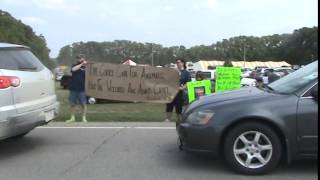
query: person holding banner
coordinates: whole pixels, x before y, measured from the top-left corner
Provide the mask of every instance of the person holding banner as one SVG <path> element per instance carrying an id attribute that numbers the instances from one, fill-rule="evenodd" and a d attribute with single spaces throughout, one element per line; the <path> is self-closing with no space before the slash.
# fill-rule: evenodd
<path id="1" fill-rule="evenodd" d="M 168 122 L 170 121 L 172 116 L 173 109 L 174 107 L 177 115 L 177 121 L 179 122 L 181 119 L 182 108 L 186 99 L 187 96 L 185 92 L 187 82 L 191 81 L 191 77 L 190 73 L 186 70 L 186 63 L 184 59 L 180 58 L 176 60 L 176 64 L 179 72 L 180 78 L 179 84 L 180 83 L 179 91 L 174 99 L 171 103 L 166 104 L 166 117 L 165 121 Z"/>
<path id="2" fill-rule="evenodd" d="M 70 119 L 66 121 L 68 123 L 75 122 L 75 111 L 76 111 L 75 107 L 77 103 L 78 102 L 79 102 L 82 108 L 82 122 L 87 122 L 86 117 L 86 112 L 87 108 L 86 105 L 87 101 L 85 93 L 85 66 L 87 63 L 83 55 L 79 55 L 75 58 L 77 58 L 77 62 L 76 64 L 72 66 L 71 70 L 72 76 L 70 82 L 69 91 L 70 89 L 69 99 L 71 115 Z"/>
<path id="3" fill-rule="evenodd" d="M 204 80 L 204 76 L 202 72 L 201 71 L 197 71 L 195 75 L 195 77 L 196 81 L 200 81 Z"/>
<path id="4" fill-rule="evenodd" d="M 212 85 L 211 84 L 211 80 L 205 80 L 205 79 L 202 72 L 200 71 L 198 71 L 195 76 L 196 81 L 189 82 L 187 83 L 188 99 L 188 103 L 190 103 L 194 101 L 200 97 L 201 96 L 203 96 L 211 94 L 212 90 L 211 89 Z"/>
<path id="5" fill-rule="evenodd" d="M 195 77 L 196 81 L 200 81 L 204 80 L 204 76 L 202 72 L 201 71 L 197 71 L 195 75 Z M 205 89 L 203 88 L 198 88 L 195 92 L 197 97 L 199 97 L 205 95 Z"/>

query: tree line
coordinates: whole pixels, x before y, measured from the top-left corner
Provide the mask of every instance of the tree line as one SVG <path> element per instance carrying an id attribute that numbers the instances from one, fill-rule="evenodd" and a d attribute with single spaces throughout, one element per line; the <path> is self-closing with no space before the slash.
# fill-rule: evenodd
<path id="1" fill-rule="evenodd" d="M 57 58 L 59 63 L 68 65 L 72 63 L 76 54 L 84 54 L 92 61 L 116 63 L 121 63 L 126 60 L 130 59 L 140 64 L 145 64 L 164 65 L 174 61 L 175 57 L 180 57 L 184 58 L 188 61 L 209 60 L 228 60 L 241 61 L 245 59 L 247 61 L 280 61 L 284 60 L 291 64 L 303 65 L 318 59 L 318 27 L 309 28 L 305 27 L 297 30 L 290 34 L 276 34 L 268 36 L 257 37 L 251 36 L 240 36 L 234 37 L 220 41 L 211 45 L 201 45 L 188 48 L 184 46 L 180 46 L 164 47 L 160 44 L 148 43 L 143 43 L 125 40 L 116 40 L 112 42 L 96 42 L 92 41 L 86 42 L 78 42 L 65 46 L 61 49 Z"/>
<path id="2" fill-rule="evenodd" d="M 32 28 L 30 26 L 26 25 L 19 20 L 18 20 L 13 17 L 7 12 L 0 10 L 0 42 L 10 43 L 24 45 L 30 47 L 32 52 L 44 63 L 47 67 L 52 68 L 54 67 L 54 63 L 50 60 L 49 55 L 50 50 L 47 46 L 45 37 L 42 35 L 36 35 Z"/>

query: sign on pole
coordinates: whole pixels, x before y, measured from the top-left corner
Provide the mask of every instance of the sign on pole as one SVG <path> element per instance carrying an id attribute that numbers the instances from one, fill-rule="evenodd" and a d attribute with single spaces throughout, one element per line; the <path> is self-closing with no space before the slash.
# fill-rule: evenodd
<path id="1" fill-rule="evenodd" d="M 241 86 L 241 68 L 239 67 L 217 67 L 216 70 L 216 74 L 215 79 L 216 77 L 215 91 L 216 93 L 231 90 L 235 90 L 240 88 Z"/>
<path id="2" fill-rule="evenodd" d="M 148 66 L 134 66 L 105 63 L 88 63 L 86 69 L 86 94 L 93 97 L 104 99 L 124 101 L 143 102 L 168 103 L 172 101 L 178 92 L 179 84 L 179 74 L 177 70 L 169 68 L 163 68 Z"/>

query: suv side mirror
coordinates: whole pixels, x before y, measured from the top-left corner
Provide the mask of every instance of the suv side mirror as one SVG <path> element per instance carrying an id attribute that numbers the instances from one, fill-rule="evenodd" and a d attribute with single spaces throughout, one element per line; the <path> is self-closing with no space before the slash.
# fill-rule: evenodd
<path id="1" fill-rule="evenodd" d="M 313 88 L 311 92 L 311 96 L 317 101 L 318 101 L 318 88 Z"/>

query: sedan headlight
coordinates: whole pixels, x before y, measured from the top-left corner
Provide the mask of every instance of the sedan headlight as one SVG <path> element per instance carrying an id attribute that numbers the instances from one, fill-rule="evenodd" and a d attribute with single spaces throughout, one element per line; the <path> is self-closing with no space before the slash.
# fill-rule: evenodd
<path id="1" fill-rule="evenodd" d="M 198 110 L 193 112 L 187 117 L 186 122 L 193 124 L 199 125 L 203 125 L 208 124 L 209 120 L 213 117 L 214 113 L 212 110 Z"/>

